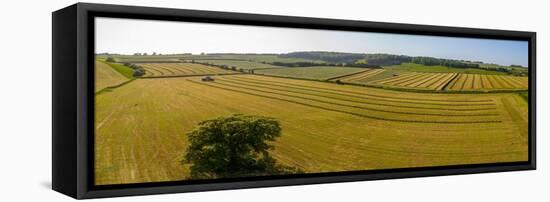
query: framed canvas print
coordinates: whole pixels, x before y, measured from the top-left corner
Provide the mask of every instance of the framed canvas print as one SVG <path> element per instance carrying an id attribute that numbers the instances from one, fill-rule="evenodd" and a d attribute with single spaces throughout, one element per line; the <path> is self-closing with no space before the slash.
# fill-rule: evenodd
<path id="1" fill-rule="evenodd" d="M 534 32 L 495 30 L 235 13 L 79 3 L 53 12 L 53 189 L 75 198 L 90 198 L 336 182 L 524 170 L 535 170 L 535 96 L 536 44 Z"/>

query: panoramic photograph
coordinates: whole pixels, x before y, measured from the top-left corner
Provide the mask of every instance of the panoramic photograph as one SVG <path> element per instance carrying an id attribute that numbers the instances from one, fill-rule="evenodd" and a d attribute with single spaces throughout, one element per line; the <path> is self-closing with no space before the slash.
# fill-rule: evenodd
<path id="1" fill-rule="evenodd" d="M 527 41 L 309 29 L 273 27 L 95 17 L 95 100 L 94 169 L 95 185 L 105 185 L 221 179 L 266 176 L 287 176 L 307 174 L 515 162 L 528 161 L 528 93 L 529 57 Z"/>

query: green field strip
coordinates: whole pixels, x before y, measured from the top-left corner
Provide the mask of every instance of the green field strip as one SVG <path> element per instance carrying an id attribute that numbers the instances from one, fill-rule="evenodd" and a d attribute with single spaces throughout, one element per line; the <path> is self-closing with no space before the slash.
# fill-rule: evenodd
<path id="1" fill-rule="evenodd" d="M 308 93 L 297 91 L 293 91 L 286 89 L 280 89 L 262 86 L 257 86 L 242 84 L 235 84 L 236 82 L 229 84 L 223 81 L 217 83 L 221 83 L 225 86 L 229 86 L 234 87 L 240 89 L 246 89 L 261 92 L 286 96 L 297 98 L 310 100 L 320 102 L 348 107 L 356 108 L 374 111 L 391 113 L 400 114 L 425 115 L 440 116 L 458 116 L 456 117 L 465 116 L 498 116 L 498 113 L 472 114 L 460 114 L 438 113 L 427 113 L 407 112 L 387 110 L 383 110 L 378 108 L 373 108 L 365 107 L 354 105 L 343 104 L 331 102 L 329 101 L 319 100 L 315 98 L 311 98 L 300 96 L 301 95 L 309 95 L 318 97 L 331 99 L 341 101 L 350 102 L 360 104 L 395 107 L 408 108 L 407 106 L 392 105 L 388 105 L 380 103 L 365 102 L 347 99 L 316 94 Z M 287 92 L 299 94 L 300 95 L 293 95 L 282 93 L 270 91 L 268 90 L 273 90 L 283 92 Z M 251 86 L 254 88 L 247 87 L 245 86 Z M 412 109 L 418 109 L 417 107 Z"/>
<path id="2" fill-rule="evenodd" d="M 411 100 L 424 101 L 443 102 L 447 102 L 451 103 L 458 102 L 489 102 L 493 103 L 494 101 L 490 99 L 478 100 L 446 100 L 436 99 L 418 98 L 414 98 L 410 97 L 405 98 L 397 96 L 388 96 L 376 94 L 374 94 L 362 91 L 353 91 L 342 89 L 327 88 L 323 87 L 314 86 L 298 84 L 278 81 L 269 80 L 263 79 L 251 78 L 248 76 L 242 78 L 246 78 L 248 80 L 253 80 L 258 81 L 269 82 L 270 84 L 277 83 L 285 85 L 294 86 L 298 86 L 302 87 L 319 89 L 331 91 L 341 92 L 353 94 L 357 95 L 358 94 L 367 96 L 372 97 L 391 99 L 393 99 L 404 100 L 402 99 Z"/>
<path id="3" fill-rule="evenodd" d="M 257 94 L 240 90 L 223 87 L 221 86 L 198 82 L 197 81 L 187 80 L 193 83 L 201 85 L 205 85 L 211 87 L 225 90 L 235 92 L 261 97 L 277 100 L 310 107 L 316 108 L 328 111 L 337 112 L 356 116 L 360 117 L 386 121 L 404 122 L 411 123 L 430 123 L 453 124 L 471 124 L 494 123 L 500 123 L 503 121 L 497 120 L 475 121 L 466 121 L 462 122 L 456 121 L 429 121 L 409 120 L 395 119 L 379 117 L 371 116 L 363 114 L 342 110 L 315 105 L 301 102 L 282 98 Z"/>

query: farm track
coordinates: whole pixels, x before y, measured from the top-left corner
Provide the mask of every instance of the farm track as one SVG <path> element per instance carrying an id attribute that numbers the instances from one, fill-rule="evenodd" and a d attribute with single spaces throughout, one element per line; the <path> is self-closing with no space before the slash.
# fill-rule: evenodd
<path id="1" fill-rule="evenodd" d="M 301 96 L 297 96 L 281 93 L 272 92 L 253 88 L 248 88 L 236 85 L 227 84 L 210 84 L 187 80 L 196 84 L 204 85 L 220 89 L 252 95 L 267 98 L 279 100 L 301 105 L 317 108 L 330 111 L 344 113 L 352 115 L 361 117 L 374 119 L 379 120 L 394 121 L 398 122 L 421 123 L 432 123 L 455 124 L 496 123 L 500 123 L 500 120 L 489 120 L 467 121 L 441 121 L 409 119 L 399 119 L 380 117 L 368 115 L 360 113 L 352 112 L 344 110 L 321 106 L 305 102 L 298 101 L 290 99 L 287 99 L 287 97 L 294 98 L 303 99 L 307 101 L 313 101 L 332 105 L 349 107 L 354 108 L 362 108 L 353 105 L 339 104 L 318 99 L 314 99 L 306 97 Z M 273 94 L 271 95 L 267 95 L 259 94 L 256 92 L 261 92 L 269 94 Z M 274 95 L 284 96 L 286 98 L 275 97 L 277 96 L 271 96 Z M 253 91 L 253 92 L 243 90 L 241 89 L 245 89 Z M 426 116 L 426 114 L 420 114 L 418 115 Z M 227 86 L 231 87 L 233 88 L 228 88 Z"/>

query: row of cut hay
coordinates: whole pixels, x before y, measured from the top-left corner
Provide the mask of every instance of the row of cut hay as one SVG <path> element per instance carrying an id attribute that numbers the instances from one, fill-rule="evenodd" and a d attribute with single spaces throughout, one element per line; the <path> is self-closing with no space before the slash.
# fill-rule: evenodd
<path id="1" fill-rule="evenodd" d="M 424 110 L 412 109 L 395 109 L 398 107 L 385 105 L 377 103 L 357 101 L 344 97 L 336 97 L 323 94 L 307 93 L 300 91 L 295 91 L 284 88 L 279 88 L 270 86 L 252 85 L 246 82 L 238 82 L 221 79 L 216 81 L 216 82 L 224 85 L 241 89 L 245 89 L 267 93 L 274 93 L 279 95 L 283 95 L 291 96 L 303 99 L 307 99 L 327 103 L 359 109 L 381 112 L 398 114 L 415 115 L 459 117 L 476 117 L 499 116 L 498 112 L 494 111 L 489 112 L 483 111 L 481 112 L 477 111 L 473 113 L 459 113 L 448 111 L 436 112 Z"/>
<path id="2" fill-rule="evenodd" d="M 464 90 L 481 90 L 504 89 L 527 89 L 527 80 L 521 77 L 510 76 L 502 75 L 490 75 L 468 74 L 462 74 L 453 81 L 452 81 L 446 90 L 451 90 L 455 91 Z"/>
<path id="3" fill-rule="evenodd" d="M 348 94 L 351 95 L 364 96 L 368 99 L 381 98 L 379 99 L 396 100 L 421 101 L 432 102 L 455 103 L 491 103 L 494 101 L 490 99 L 467 99 L 469 100 L 455 99 L 450 100 L 448 99 L 442 99 L 423 97 L 412 97 L 408 96 L 404 97 L 400 94 L 378 93 L 380 92 L 370 91 L 365 88 L 347 89 L 343 89 L 338 86 L 336 86 L 329 88 L 331 86 L 306 85 L 302 83 L 297 83 L 296 81 L 289 79 L 281 80 L 283 79 L 275 79 L 270 77 L 248 76 L 233 77 L 248 81 L 255 81 L 262 82 L 274 85 L 281 85 L 293 87 L 309 88 L 312 89 L 328 91 Z"/>
<path id="4" fill-rule="evenodd" d="M 368 71 L 364 72 L 363 72 L 359 74 L 353 75 L 349 77 L 345 77 L 341 79 L 341 81 L 352 82 L 359 81 L 364 79 L 369 78 L 373 76 L 383 72 L 385 70 L 381 69 L 375 69 L 371 70 Z"/>
<path id="5" fill-rule="evenodd" d="M 481 80 L 482 75 L 476 74 L 474 76 L 472 88 L 475 89 L 482 89 L 484 88 L 483 83 Z"/>
<path id="6" fill-rule="evenodd" d="M 433 73 L 435 74 L 430 74 L 430 76 L 423 79 L 417 79 L 416 82 L 413 83 L 409 85 L 407 85 L 407 87 L 420 88 L 422 88 L 422 86 L 426 87 L 428 84 L 434 81 L 437 81 L 441 76 L 445 76 L 443 74 L 439 74 Z"/>
<path id="7" fill-rule="evenodd" d="M 428 87 L 435 90 L 442 90 L 449 82 L 453 81 L 456 76 L 459 74 L 457 73 L 449 73 L 451 74 L 446 74 L 446 76 L 439 80 L 440 81 L 435 82 Z"/>
<path id="8" fill-rule="evenodd" d="M 157 67 L 162 65 L 162 66 L 170 68 L 180 72 L 175 74 L 181 74 L 185 75 L 192 74 L 196 74 L 198 73 L 192 70 L 193 69 L 185 68 L 185 67 L 180 65 L 164 64 L 148 64 L 151 66 Z"/>
<path id="9" fill-rule="evenodd" d="M 407 87 L 411 86 L 415 83 L 420 80 L 423 80 L 430 77 L 432 75 L 430 74 L 422 74 L 418 75 L 409 79 L 402 80 L 400 81 L 387 83 L 387 85 L 400 86 Z"/>
<path id="10" fill-rule="evenodd" d="M 243 84 L 237 84 L 218 80 L 212 83 L 196 82 L 201 84 L 213 86 L 224 89 L 268 98 L 281 100 L 294 103 L 327 110 L 340 112 L 362 117 L 381 120 L 392 121 L 418 123 L 430 123 L 453 124 L 487 123 L 496 123 L 501 122 L 499 119 L 500 114 L 481 114 L 474 116 L 454 116 L 447 114 L 436 114 L 395 111 L 384 110 L 376 107 L 368 107 L 355 104 L 351 104 L 340 101 L 328 99 L 327 98 L 303 95 L 298 93 L 294 93 L 283 90 L 275 90 L 264 87 L 260 87 Z"/>
<path id="11" fill-rule="evenodd" d="M 397 86 L 401 87 L 416 88 L 424 89 L 437 90 L 443 88 L 457 73 L 421 73 L 421 75 L 418 75 L 414 78 L 391 82 L 387 83 L 387 85 Z"/>
<path id="12" fill-rule="evenodd" d="M 465 79 L 464 84 L 461 89 L 464 90 L 472 90 L 473 88 L 474 81 L 475 77 L 475 74 L 467 74 L 466 77 L 466 81 Z"/>
<path id="13" fill-rule="evenodd" d="M 234 73 L 234 72 L 214 67 L 211 67 L 199 64 L 185 63 L 142 63 L 141 66 L 146 70 L 145 77 L 166 76 L 173 76 L 194 75 L 217 74 L 230 73 Z"/>
<path id="14" fill-rule="evenodd" d="M 378 80 L 372 82 L 372 84 L 385 84 L 390 82 L 394 82 L 395 81 L 409 78 L 420 74 L 418 73 L 412 72 L 414 73 L 408 73 L 391 77 Z"/>
<path id="15" fill-rule="evenodd" d="M 503 79 L 514 86 L 516 88 L 527 88 L 528 86 L 528 81 L 527 77 L 523 77 L 509 76 L 503 76 L 502 79 Z"/>
<path id="16" fill-rule="evenodd" d="M 348 81 L 355 80 L 360 77 L 361 77 L 365 74 L 370 72 L 374 69 L 365 68 L 367 69 L 364 71 L 353 73 L 349 75 L 340 76 L 333 78 L 329 79 L 329 81 L 334 81 L 338 80 L 343 81 Z"/>
<path id="17" fill-rule="evenodd" d="M 467 74 L 459 74 L 451 84 L 452 85 L 448 85 L 446 90 L 461 90 L 467 77 Z"/>
<path id="18" fill-rule="evenodd" d="M 423 81 L 423 82 L 416 86 L 414 87 L 422 88 L 435 89 L 436 86 L 438 86 L 433 84 L 437 83 L 441 82 L 440 81 L 445 79 L 449 74 L 439 73 L 441 74 L 436 74 L 436 76 L 431 78 L 431 79 Z"/>
<path id="19" fill-rule="evenodd" d="M 466 112 L 489 110 L 495 109 L 496 106 L 494 102 L 490 101 L 484 102 L 450 102 L 418 100 L 412 100 L 404 98 L 382 98 L 356 93 L 352 93 L 328 90 L 312 87 L 307 87 L 292 85 L 287 85 L 270 82 L 264 82 L 256 80 L 246 79 L 241 79 L 233 77 L 229 78 L 218 78 L 219 80 L 232 82 L 250 86 L 260 86 L 266 88 L 276 88 L 280 90 L 284 90 L 290 92 L 300 93 L 312 95 L 316 95 L 329 98 L 338 99 L 351 102 L 375 105 L 393 107 L 408 108 L 410 109 L 455 111 Z"/>
<path id="20" fill-rule="evenodd" d="M 398 80 L 386 83 L 386 85 L 395 86 L 406 86 L 411 83 L 415 81 L 417 79 L 422 79 L 430 75 L 422 73 L 419 73 L 414 76 L 406 78 L 405 78 Z"/>

